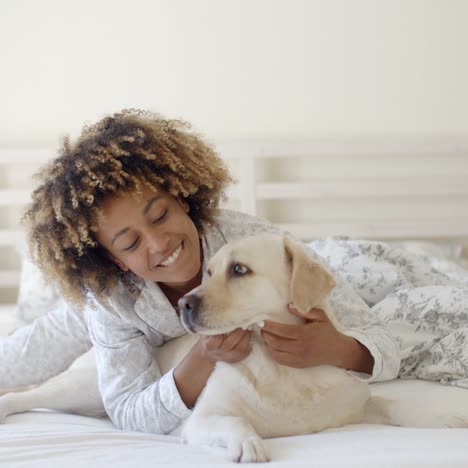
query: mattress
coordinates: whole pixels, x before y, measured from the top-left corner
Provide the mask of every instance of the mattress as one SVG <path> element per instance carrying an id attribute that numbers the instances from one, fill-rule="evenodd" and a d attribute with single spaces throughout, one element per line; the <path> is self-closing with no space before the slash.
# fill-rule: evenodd
<path id="1" fill-rule="evenodd" d="M 6 424 L 0 426 L 0 466 L 11 468 L 29 467 L 42 468 L 81 468 L 85 466 L 96 468 L 129 468 L 166 466 L 179 467 L 208 466 L 212 467 L 231 464 L 221 449 L 193 447 L 181 444 L 177 437 L 124 432 L 115 429 L 109 420 L 37 411 L 10 416 Z M 265 441 L 272 461 L 269 465 L 285 468 L 302 467 L 338 468 L 357 467 L 361 468 L 408 467 L 414 468 L 429 467 L 452 468 L 468 466 L 468 429 L 428 429 L 400 428 L 376 425 L 353 425 L 312 435 L 278 438 Z"/>

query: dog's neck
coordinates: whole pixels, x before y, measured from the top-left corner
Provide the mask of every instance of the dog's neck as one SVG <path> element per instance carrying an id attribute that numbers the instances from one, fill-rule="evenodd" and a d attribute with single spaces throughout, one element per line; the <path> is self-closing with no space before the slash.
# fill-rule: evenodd
<path id="1" fill-rule="evenodd" d="M 293 325 L 297 325 L 305 323 L 307 319 L 304 319 L 288 312 L 285 306 L 285 310 L 277 311 L 270 313 L 266 319 L 283 324 Z M 256 323 L 252 325 L 251 330 L 255 336 L 260 337 L 261 330 L 263 327 L 263 321 Z"/>

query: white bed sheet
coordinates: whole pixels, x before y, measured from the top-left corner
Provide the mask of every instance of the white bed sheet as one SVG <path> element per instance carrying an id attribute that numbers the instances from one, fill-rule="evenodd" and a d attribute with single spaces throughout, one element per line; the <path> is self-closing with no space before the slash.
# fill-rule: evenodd
<path id="1" fill-rule="evenodd" d="M 208 466 L 212 467 L 231 464 L 220 449 L 205 449 L 184 445 L 175 437 L 123 432 L 115 429 L 108 420 L 38 411 L 11 416 L 7 420 L 7 424 L 0 426 L 0 466 L 11 468 L 29 467 L 42 468 L 80 468 L 84 467 L 103 468 L 129 468 L 165 466 L 178 467 Z M 272 461 L 269 465 L 285 468 L 302 466 L 310 468 L 345 468 L 352 467 L 367 468 L 406 467 L 411 468 L 432 467 L 449 468 L 468 467 L 468 429 L 421 429 L 368 425 L 354 425 L 313 435 L 271 439 L 266 442 Z"/>

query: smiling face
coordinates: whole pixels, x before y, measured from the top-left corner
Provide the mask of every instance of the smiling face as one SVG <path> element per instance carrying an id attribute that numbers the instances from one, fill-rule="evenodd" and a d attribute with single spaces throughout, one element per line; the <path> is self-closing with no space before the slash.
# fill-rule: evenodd
<path id="1" fill-rule="evenodd" d="M 144 279 L 160 283 L 183 294 L 199 284 L 201 268 L 201 252 L 199 234 L 189 215 L 189 205 L 181 199 L 176 198 L 160 189 L 156 192 L 146 187 L 139 193 L 127 193 L 117 196 L 111 196 L 104 200 L 101 215 L 97 221 L 98 229 L 96 238 L 100 245 L 106 249 L 115 263 L 124 271 L 130 270 L 136 275 Z"/>

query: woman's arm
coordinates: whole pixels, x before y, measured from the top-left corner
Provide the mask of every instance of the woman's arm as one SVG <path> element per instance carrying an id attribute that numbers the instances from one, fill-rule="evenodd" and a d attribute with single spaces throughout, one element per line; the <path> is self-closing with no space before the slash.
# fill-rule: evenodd
<path id="1" fill-rule="evenodd" d="M 47 314 L 37 319 L 29 325 L 19 329 L 10 336 L 0 340 L 0 390 L 41 383 L 46 380 L 63 372 L 80 356 L 89 350 L 92 345 L 89 337 L 86 320 L 86 312 L 79 312 L 64 303 L 57 307 Z"/>
<path id="2" fill-rule="evenodd" d="M 168 434 L 178 427 L 191 413 L 191 409 L 203 388 L 214 367 L 214 363 L 219 360 L 241 360 L 250 352 L 249 332 L 237 330 L 226 336 L 202 337 L 177 367 L 162 375 L 153 354 L 153 350 L 142 331 L 129 324 L 117 314 L 98 306 L 89 316 L 89 324 L 90 336 L 95 347 L 100 391 L 106 411 L 116 426 L 124 430 L 161 434 Z"/>
<path id="3" fill-rule="evenodd" d="M 192 408 L 211 374 L 217 361 L 232 362 L 238 362 L 247 357 L 251 350 L 250 337 L 251 332 L 247 330 L 237 329 L 226 335 L 220 335 L 201 337 L 191 351 L 174 370 L 174 379 L 180 395 L 187 407 Z"/>
<path id="4" fill-rule="evenodd" d="M 303 368 L 321 365 L 331 365 L 372 375 L 374 360 L 369 350 L 355 339 L 340 332 L 336 329 L 324 311 L 319 309 L 312 309 L 307 314 L 302 314 L 290 305 L 289 312 L 307 320 L 306 324 L 296 325 L 282 324 L 265 320 L 265 325 L 262 331 L 262 335 L 273 359 L 282 364 L 290 367 Z"/>
<path id="5" fill-rule="evenodd" d="M 337 283 L 329 298 L 337 320 L 344 328 L 343 332 L 338 332 L 322 310 L 314 309 L 304 316 L 309 321 L 302 325 L 286 325 L 266 321 L 262 332 L 265 342 L 269 348 L 273 358 L 279 362 L 292 367 L 309 367 L 324 364 L 335 365 L 358 373 L 357 377 L 370 381 L 390 380 L 397 376 L 400 368 L 400 355 L 398 343 L 392 334 L 380 321 L 361 298 L 340 275 L 335 275 Z"/>

